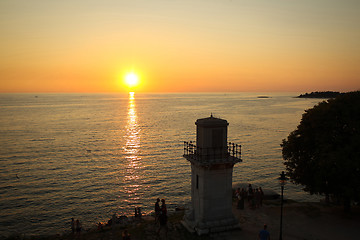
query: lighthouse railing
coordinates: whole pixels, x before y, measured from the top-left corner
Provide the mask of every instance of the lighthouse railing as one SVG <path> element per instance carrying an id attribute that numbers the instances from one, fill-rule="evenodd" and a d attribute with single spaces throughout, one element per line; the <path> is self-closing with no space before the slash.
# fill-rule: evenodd
<path id="1" fill-rule="evenodd" d="M 230 158 L 233 161 L 241 161 L 241 145 L 229 142 L 228 142 L 227 146 L 221 147 L 216 147 L 202 148 L 197 146 L 195 142 L 191 141 L 184 141 L 184 157 L 189 160 L 193 160 L 202 163 L 221 162 L 225 161 L 226 163 Z"/>

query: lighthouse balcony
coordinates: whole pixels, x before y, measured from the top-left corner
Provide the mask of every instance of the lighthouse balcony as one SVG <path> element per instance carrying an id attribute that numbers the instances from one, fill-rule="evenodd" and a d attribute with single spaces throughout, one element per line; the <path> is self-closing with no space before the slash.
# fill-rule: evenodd
<path id="1" fill-rule="evenodd" d="M 196 164 L 203 165 L 215 164 L 228 163 L 234 163 L 241 162 L 241 145 L 236 144 L 228 142 L 227 146 L 223 147 L 216 147 L 204 148 L 196 146 L 195 142 L 190 141 L 190 142 L 184 141 L 184 152 L 183 157 L 189 161 Z"/>

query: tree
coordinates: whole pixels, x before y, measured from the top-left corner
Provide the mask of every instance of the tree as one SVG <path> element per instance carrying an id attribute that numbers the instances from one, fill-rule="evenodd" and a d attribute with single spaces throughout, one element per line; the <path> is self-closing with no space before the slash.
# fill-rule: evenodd
<path id="1" fill-rule="evenodd" d="M 360 91 L 344 93 L 333 99 L 321 102 L 311 109 L 306 110 L 297 129 L 290 133 L 288 137 L 282 141 L 282 153 L 287 173 L 293 183 L 304 185 L 304 190 L 314 194 L 320 194 L 331 195 L 343 201 L 345 210 L 350 210 L 350 200 L 360 200 Z"/>

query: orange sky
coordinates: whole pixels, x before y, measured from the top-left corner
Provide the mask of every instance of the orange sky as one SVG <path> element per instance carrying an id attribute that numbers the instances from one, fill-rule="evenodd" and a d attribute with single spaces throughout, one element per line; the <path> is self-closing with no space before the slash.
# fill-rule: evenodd
<path id="1" fill-rule="evenodd" d="M 139 73 L 141 84 L 134 90 L 140 92 L 156 92 L 251 91 L 258 92 L 281 91 L 319 91 L 324 90 L 347 91 L 360 90 L 360 1 L 354 0 L 337 1 L 333 0 L 273 1 L 262 0 L 252 1 L 243 0 L 235 1 L 140 0 L 126 1 L 113 0 L 95 1 L 51 1 L 1 0 L 0 5 L 0 92 L 122 92 L 130 90 L 121 83 L 126 72 L 133 71 Z"/>

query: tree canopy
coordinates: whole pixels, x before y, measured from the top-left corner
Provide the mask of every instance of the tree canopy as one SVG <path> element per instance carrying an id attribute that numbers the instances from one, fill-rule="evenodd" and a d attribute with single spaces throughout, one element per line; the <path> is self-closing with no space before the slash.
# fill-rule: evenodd
<path id="1" fill-rule="evenodd" d="M 344 93 L 333 99 L 321 102 L 312 108 L 305 111 L 297 128 L 287 138 L 282 141 L 282 153 L 287 173 L 293 183 L 304 185 L 304 190 L 314 194 L 329 194 L 335 196 L 348 202 L 352 199 L 359 200 L 360 194 L 360 91 Z"/>

